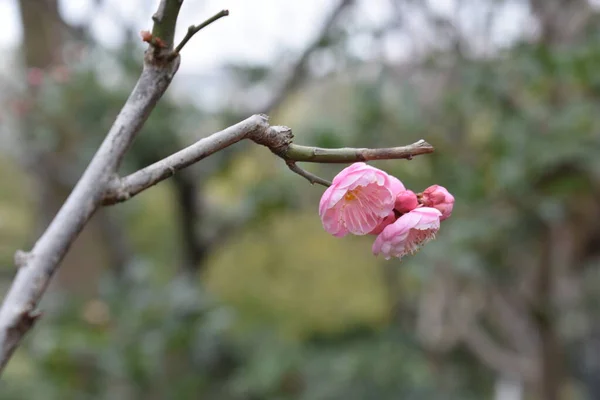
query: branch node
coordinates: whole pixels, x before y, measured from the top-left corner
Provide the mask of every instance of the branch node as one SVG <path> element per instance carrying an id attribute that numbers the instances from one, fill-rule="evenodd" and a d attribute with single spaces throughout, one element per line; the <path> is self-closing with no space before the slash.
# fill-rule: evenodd
<path id="1" fill-rule="evenodd" d="M 17 250 L 14 255 L 14 259 L 15 265 L 19 268 L 21 268 L 25 266 L 30 258 L 31 258 L 31 254 L 30 252 L 26 252 L 22 250 Z"/>
<path id="2" fill-rule="evenodd" d="M 152 20 L 156 23 L 160 23 L 162 20 L 164 16 L 166 4 L 166 0 L 161 0 L 158 7 L 157 11 L 152 15 Z"/>
<path id="3" fill-rule="evenodd" d="M 6 334 L 5 342 L 3 344 L 3 351 L 8 351 L 12 352 L 16 346 L 27 332 L 29 331 L 38 319 L 42 316 L 42 311 L 35 309 L 32 305 L 28 305 L 26 308 L 19 311 L 13 325 L 8 327 Z M 7 346 L 13 349 L 6 348 Z"/>
<path id="4" fill-rule="evenodd" d="M 161 49 L 167 48 L 168 46 L 163 40 L 156 36 L 154 36 L 148 31 L 144 30 L 140 32 L 140 35 L 143 41 L 149 44 L 158 50 Z"/>
<path id="5" fill-rule="evenodd" d="M 113 178 L 108 182 L 104 196 L 103 205 L 107 205 L 112 204 L 118 202 L 123 202 L 128 200 L 131 196 L 128 189 L 125 184 L 124 180 L 120 178 L 117 174 L 114 174 Z"/>
<path id="6" fill-rule="evenodd" d="M 32 326 L 43 314 L 43 312 L 41 310 L 37 309 L 33 309 L 28 312 L 27 312 L 26 316 L 29 320 L 29 322 Z"/>
<path id="7" fill-rule="evenodd" d="M 288 148 L 292 142 L 294 136 L 291 128 L 284 126 L 272 126 L 270 129 L 257 131 L 250 134 L 249 138 L 256 143 L 267 147 L 275 154 L 282 158 L 287 159 L 285 156 Z"/>

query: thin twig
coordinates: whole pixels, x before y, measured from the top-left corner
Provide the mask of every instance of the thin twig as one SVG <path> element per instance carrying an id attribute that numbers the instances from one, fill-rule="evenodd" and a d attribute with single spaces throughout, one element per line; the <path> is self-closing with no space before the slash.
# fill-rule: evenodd
<path id="1" fill-rule="evenodd" d="M 385 160 L 396 159 L 411 159 L 415 156 L 434 152 L 433 146 L 423 140 L 419 141 L 410 145 L 398 147 L 370 149 L 366 148 L 343 148 L 331 149 L 297 145 L 293 144 L 289 145 L 286 152 L 282 156 L 287 159 L 299 162 L 334 163 L 348 163 L 360 161 Z"/>
<path id="2" fill-rule="evenodd" d="M 193 36 L 202 29 L 207 26 L 221 18 L 229 15 L 229 10 L 223 10 L 213 16 L 202 23 L 198 25 L 193 25 L 188 27 L 188 30 L 185 36 L 182 40 L 176 47 L 174 51 L 175 55 L 179 54 L 182 49 Z"/>
<path id="3" fill-rule="evenodd" d="M 301 176 L 305 178 L 312 184 L 317 183 L 326 187 L 330 187 L 332 183 L 299 167 L 294 161 L 288 160 L 286 163 L 290 170 Z"/>

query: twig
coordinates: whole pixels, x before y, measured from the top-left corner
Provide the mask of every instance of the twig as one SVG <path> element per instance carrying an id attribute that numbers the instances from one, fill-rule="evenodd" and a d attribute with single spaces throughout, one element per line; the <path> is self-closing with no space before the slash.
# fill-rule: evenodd
<path id="1" fill-rule="evenodd" d="M 360 161 L 386 160 L 395 159 L 411 159 L 415 156 L 434 152 L 434 148 L 430 144 L 423 140 L 419 141 L 410 145 L 399 147 L 371 149 L 365 148 L 346 148 L 330 149 L 297 145 L 291 144 L 288 148 L 283 157 L 290 160 L 301 162 L 332 163 L 348 163 Z"/>
<path id="2" fill-rule="evenodd" d="M 297 165 L 295 161 L 288 160 L 286 163 L 290 170 L 305 178 L 312 184 L 317 183 L 326 187 L 331 186 L 331 182 L 317 176 L 301 168 Z"/>
<path id="3" fill-rule="evenodd" d="M 188 30 L 185 36 L 182 40 L 176 47 L 174 51 L 174 55 L 179 54 L 182 49 L 193 36 L 202 29 L 207 26 L 221 18 L 229 15 L 229 10 L 223 10 L 213 16 L 202 23 L 198 25 L 194 26 L 194 25 L 188 27 Z"/>

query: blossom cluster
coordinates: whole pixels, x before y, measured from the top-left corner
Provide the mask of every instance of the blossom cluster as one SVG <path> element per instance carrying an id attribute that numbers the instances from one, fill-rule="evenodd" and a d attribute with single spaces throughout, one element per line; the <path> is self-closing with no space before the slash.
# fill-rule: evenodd
<path id="1" fill-rule="evenodd" d="M 407 254 L 412 254 L 429 241 L 434 239 L 440 227 L 440 222 L 450 217 L 453 209 L 454 197 L 442 186 L 434 185 L 417 194 L 405 188 L 401 181 L 381 170 L 361 162 L 355 163 L 341 171 L 334 179 L 331 186 L 325 191 L 320 201 L 319 214 L 325 230 L 338 238 L 348 234 L 361 235 L 377 235 L 372 250 L 374 255 L 382 254 L 387 259 L 394 257 L 401 258 Z"/>

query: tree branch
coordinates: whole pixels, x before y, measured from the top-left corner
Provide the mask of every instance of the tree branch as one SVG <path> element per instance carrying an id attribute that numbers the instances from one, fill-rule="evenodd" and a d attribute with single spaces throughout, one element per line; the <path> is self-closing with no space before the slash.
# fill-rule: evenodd
<path id="1" fill-rule="evenodd" d="M 124 201 L 194 163 L 243 139 L 249 139 L 268 148 L 276 155 L 283 159 L 290 168 L 310 181 L 327 185 L 328 182 L 301 169 L 294 164 L 298 161 L 329 163 L 348 163 L 359 161 L 410 158 L 414 156 L 433 152 L 433 147 L 423 140 L 408 146 L 378 149 L 356 149 L 352 148 L 326 149 L 292 144 L 293 135 L 290 128 L 282 126 L 269 126 L 267 115 L 255 115 L 235 125 L 200 140 L 194 144 L 164 159 L 123 178 L 115 177 L 120 163 L 154 107 L 168 87 L 179 66 L 179 56 L 173 57 L 172 40 L 181 0 L 162 0 L 159 9 L 153 18 L 155 22 L 152 36 L 161 42 L 149 40 L 150 46 L 146 52 L 141 76 L 110 130 L 79 181 L 53 220 L 29 253 L 18 254 L 17 261 L 20 267 L 0 310 L 0 373 L 3 370 L 11 355 L 39 316 L 39 312 L 35 310 L 52 277 L 69 248 L 96 210 L 101 206 Z"/>
<path id="2" fill-rule="evenodd" d="M 244 139 L 250 139 L 256 143 L 266 146 L 275 154 L 284 160 L 291 170 L 306 178 L 312 183 L 318 183 L 328 187 L 331 183 L 297 167 L 294 162 L 301 161 L 328 163 L 349 163 L 359 161 L 394 159 L 410 159 L 414 156 L 433 152 L 433 146 L 422 140 L 408 146 L 376 149 L 359 149 L 351 148 L 327 149 L 295 145 L 291 143 L 293 135 L 290 128 L 282 126 L 269 126 L 267 115 L 257 114 L 221 131 L 199 140 L 195 143 L 149 166 L 122 178 L 114 177 L 108 185 L 103 201 L 103 205 L 110 205 L 125 201 L 152 186 L 172 176 L 178 171 Z"/>
<path id="3" fill-rule="evenodd" d="M 152 36 L 159 39 L 166 44 L 166 49 L 170 51 L 173 49 L 176 24 L 180 8 L 183 2 L 182 0 L 160 0 L 157 12 L 152 17 L 154 23 L 152 31 Z"/>
<path id="4" fill-rule="evenodd" d="M 116 172 L 126 152 L 151 112 L 168 87 L 179 65 L 179 58 L 167 59 L 150 46 L 145 55 L 143 70 L 137 83 L 110 130 L 79 181 L 53 220 L 23 261 L 0 309 L 0 372 L 2 371 L 14 351 L 24 336 L 32 327 L 39 314 L 35 309 L 64 256 L 80 232 L 103 201 L 106 187 Z M 177 0 L 163 0 L 155 17 L 154 31 L 160 31 L 163 40 L 173 35 L 178 11 L 181 2 Z"/>
<path id="5" fill-rule="evenodd" d="M 177 171 L 203 159 L 208 156 L 245 138 L 253 132 L 264 132 L 269 130 L 268 118 L 263 115 L 254 115 L 246 120 L 200 140 L 184 149 L 166 158 L 123 178 L 115 178 L 110 182 L 104 198 L 104 206 L 124 201 L 148 188 L 173 175 Z"/>

